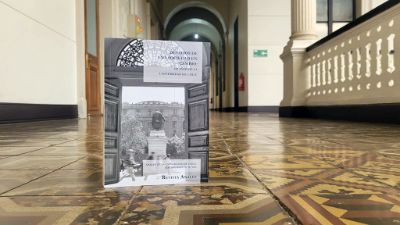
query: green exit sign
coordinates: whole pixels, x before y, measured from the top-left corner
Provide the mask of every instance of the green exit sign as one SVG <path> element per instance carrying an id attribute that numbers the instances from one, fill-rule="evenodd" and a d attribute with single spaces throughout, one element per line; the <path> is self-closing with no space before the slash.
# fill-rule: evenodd
<path id="1" fill-rule="evenodd" d="M 268 50 L 266 49 L 256 49 L 258 50 L 253 50 L 253 57 L 268 57 Z"/>

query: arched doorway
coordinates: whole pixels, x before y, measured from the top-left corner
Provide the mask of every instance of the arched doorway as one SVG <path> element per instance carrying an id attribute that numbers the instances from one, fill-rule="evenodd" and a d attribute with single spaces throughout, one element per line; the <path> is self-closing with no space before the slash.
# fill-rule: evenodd
<path id="1" fill-rule="evenodd" d="M 212 70 L 210 80 L 210 108 L 222 110 L 224 105 L 223 102 L 223 93 L 226 89 L 226 73 L 225 62 L 226 58 L 225 54 L 226 46 L 226 26 L 223 18 L 217 10 L 211 6 L 201 2 L 187 2 L 176 7 L 167 15 L 164 25 L 164 37 L 169 40 L 196 41 L 210 42 L 212 47 Z"/>

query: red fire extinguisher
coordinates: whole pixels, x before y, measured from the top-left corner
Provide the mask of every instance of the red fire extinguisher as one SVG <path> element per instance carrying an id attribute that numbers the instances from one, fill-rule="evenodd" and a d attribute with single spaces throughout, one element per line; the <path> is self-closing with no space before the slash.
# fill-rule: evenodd
<path id="1" fill-rule="evenodd" d="M 239 91 L 245 91 L 245 77 L 242 72 L 239 77 L 239 83 L 238 81 Z"/>

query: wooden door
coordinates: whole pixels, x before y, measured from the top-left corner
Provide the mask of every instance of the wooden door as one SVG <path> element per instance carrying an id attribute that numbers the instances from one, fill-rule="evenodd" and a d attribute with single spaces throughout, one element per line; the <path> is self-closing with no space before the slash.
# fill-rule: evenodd
<path id="1" fill-rule="evenodd" d="M 187 133 L 188 141 L 187 141 L 189 156 L 190 159 L 201 159 L 201 181 L 208 181 L 208 142 L 209 138 L 208 134 L 209 126 L 209 113 L 208 97 L 209 93 L 208 88 L 208 78 L 204 83 L 186 88 L 187 110 L 187 117 L 188 121 L 187 128 Z"/>
<path id="2" fill-rule="evenodd" d="M 85 0 L 85 30 L 86 52 L 85 56 L 86 72 L 85 80 L 86 86 L 86 93 L 87 107 L 88 115 L 101 115 L 101 106 L 100 83 L 100 73 L 98 53 L 99 46 L 98 27 L 98 0 Z"/>
<path id="3" fill-rule="evenodd" d="M 119 183 L 120 161 L 119 151 L 120 139 L 120 127 L 121 107 L 122 90 L 121 86 L 114 83 L 112 83 L 110 79 L 106 79 L 105 82 L 105 149 L 104 166 L 105 184 Z"/>

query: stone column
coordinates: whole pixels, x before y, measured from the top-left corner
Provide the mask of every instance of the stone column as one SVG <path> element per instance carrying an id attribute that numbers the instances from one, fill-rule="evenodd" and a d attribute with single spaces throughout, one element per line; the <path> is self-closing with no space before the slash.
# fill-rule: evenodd
<path id="1" fill-rule="evenodd" d="M 291 0 L 292 32 L 291 39 L 303 40 L 306 39 L 315 39 L 317 36 L 315 32 L 316 20 L 316 0 Z"/>
<path id="2" fill-rule="evenodd" d="M 316 41 L 318 36 L 315 31 L 316 21 L 316 0 L 291 0 L 292 32 L 290 39 L 283 51 L 281 58 L 284 64 L 284 97 L 281 103 L 281 116 L 286 116 L 291 113 L 289 111 L 295 106 L 305 106 L 307 103 L 306 95 L 308 80 L 309 79 L 308 72 L 309 69 L 306 63 L 306 48 Z M 284 112 L 288 112 L 290 113 L 282 113 Z"/>

